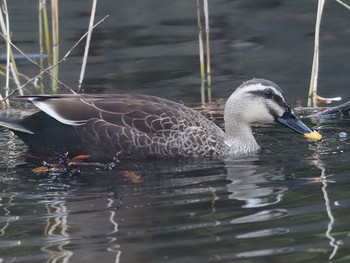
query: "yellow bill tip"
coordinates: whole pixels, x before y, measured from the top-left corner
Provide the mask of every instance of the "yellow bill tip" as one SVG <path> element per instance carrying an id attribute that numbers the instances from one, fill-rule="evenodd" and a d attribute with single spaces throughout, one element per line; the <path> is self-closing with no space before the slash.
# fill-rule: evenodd
<path id="1" fill-rule="evenodd" d="M 318 141 L 322 140 L 322 135 L 316 131 L 314 131 L 310 133 L 305 133 L 304 136 L 305 138 Z"/>

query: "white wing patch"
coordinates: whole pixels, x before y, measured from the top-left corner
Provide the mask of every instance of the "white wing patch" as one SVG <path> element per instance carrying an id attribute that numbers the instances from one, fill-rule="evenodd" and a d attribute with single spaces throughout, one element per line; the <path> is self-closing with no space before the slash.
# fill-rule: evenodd
<path id="1" fill-rule="evenodd" d="M 87 120 L 75 120 L 67 119 L 60 115 L 53 109 L 43 102 L 34 98 L 29 98 L 30 101 L 37 107 L 41 110 L 45 112 L 45 113 L 54 118 L 58 121 L 64 124 L 74 126 L 79 126 L 85 124 Z"/>

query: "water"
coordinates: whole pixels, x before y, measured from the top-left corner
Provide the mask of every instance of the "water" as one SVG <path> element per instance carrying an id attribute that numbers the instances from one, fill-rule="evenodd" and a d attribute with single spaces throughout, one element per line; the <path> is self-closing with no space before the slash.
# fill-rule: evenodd
<path id="1" fill-rule="evenodd" d="M 310 143 L 297 136 L 298 148 L 280 141 L 290 134 L 282 134 L 276 141 L 282 148 L 268 143 L 274 135 L 263 128 L 257 136 L 266 151 L 254 156 L 237 158 L 223 162 L 214 161 L 202 162 L 143 162 L 121 163 L 112 171 L 84 169 L 77 178 L 36 175 L 30 171 L 34 163 L 25 163 L 24 146 L 13 139 L 11 134 L 5 132 L 2 141 L 2 156 L 8 156 L 7 160 L 2 162 L 0 179 L 1 195 L 1 257 L 3 262 L 300 262 L 325 262 L 331 257 L 339 262 L 346 261 L 349 250 L 348 224 L 350 200 L 348 194 L 349 181 L 347 177 L 349 168 L 345 151 L 349 151 L 350 143 L 339 140 L 336 135 L 326 131 L 326 139 L 320 143 Z"/>
<path id="2" fill-rule="evenodd" d="M 350 128 L 347 120 L 310 124 L 319 128 L 324 137 L 323 142 L 310 142 L 282 127 L 255 128 L 255 134 L 264 151 L 258 154 L 221 161 L 139 161 L 119 163 L 112 171 L 84 168 L 78 176 L 35 175 L 32 171 L 47 155 L 36 159 L 27 152 L 27 148 L 7 130 L 0 130 L 0 262 L 240 262 L 244 263 L 277 262 L 348 262 L 350 247 L 348 223 L 350 214 L 349 183 L 349 137 Z M 110 18 L 95 30 L 85 86 L 89 92 L 124 92 L 153 94 L 188 103 L 200 101 L 195 6 L 191 1 L 151 1 L 99 3 L 98 18 L 110 13 Z M 292 104 L 297 100 L 305 101 L 311 64 L 316 1 L 304 1 L 302 6 L 294 1 L 216 1 L 211 4 L 214 98 L 226 97 L 241 81 L 254 77 L 266 77 L 280 84 Z M 349 40 L 347 24 L 349 12 L 330 1 L 326 6 L 322 32 L 320 86 L 322 96 L 341 96 L 347 99 L 348 46 Z M 13 34 L 19 46 L 29 53 L 37 54 L 36 25 L 36 10 L 31 1 L 20 0 L 10 2 Z M 61 3 L 61 49 L 64 54 L 87 29 L 90 3 L 81 0 Z M 73 88 L 77 84 L 83 47 L 79 47 L 60 68 L 62 80 Z M 18 66 L 27 75 L 36 74 L 37 70 L 23 60 Z"/>

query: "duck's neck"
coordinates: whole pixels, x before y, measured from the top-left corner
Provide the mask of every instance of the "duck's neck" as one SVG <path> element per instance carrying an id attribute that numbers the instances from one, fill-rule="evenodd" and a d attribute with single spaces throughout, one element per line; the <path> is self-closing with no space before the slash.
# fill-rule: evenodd
<path id="1" fill-rule="evenodd" d="M 258 151 L 260 148 L 255 139 L 250 125 L 246 124 L 245 125 L 233 119 L 225 121 L 225 130 L 226 134 L 225 141 L 226 145 L 228 145 L 230 149 L 230 154 L 238 154 L 243 153 L 241 154 Z"/>

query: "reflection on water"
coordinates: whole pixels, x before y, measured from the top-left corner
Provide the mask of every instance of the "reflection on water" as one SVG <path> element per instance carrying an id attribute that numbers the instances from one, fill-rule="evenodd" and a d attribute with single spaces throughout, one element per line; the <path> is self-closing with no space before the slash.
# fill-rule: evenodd
<path id="1" fill-rule="evenodd" d="M 261 171 L 261 169 L 258 165 L 250 164 L 239 165 L 244 160 L 237 160 L 233 163 L 230 163 L 225 165 L 227 172 L 227 179 L 233 182 L 227 185 L 228 192 L 230 192 L 229 198 L 230 198 L 246 202 L 242 207 L 251 208 L 268 206 L 280 202 L 287 187 L 281 186 L 271 187 L 269 181 L 272 177 L 276 178 L 283 177 L 283 171 L 279 172 L 273 170 L 273 167 L 267 167 L 267 171 Z"/>
<path id="2" fill-rule="evenodd" d="M 44 234 L 47 239 L 48 244 L 42 247 L 40 250 L 49 255 L 48 262 L 55 262 L 60 261 L 65 262 L 69 262 L 69 260 L 72 256 L 73 252 L 65 248 L 70 243 L 68 229 L 67 218 L 68 220 L 68 210 L 65 202 L 61 200 L 46 202 L 45 206 L 47 210 L 47 223 L 44 230 Z"/>
<path id="3" fill-rule="evenodd" d="M 82 262 L 218 262 L 248 259 L 252 262 L 269 261 L 272 257 L 278 262 L 303 262 L 316 260 L 321 261 L 344 258 L 348 253 L 348 211 L 350 204 L 348 193 L 349 180 L 346 175 L 347 164 L 317 147 L 306 148 L 302 158 L 297 156 L 297 151 L 291 152 L 289 148 L 270 151 L 252 156 L 243 156 L 221 162 L 214 161 L 200 162 L 193 161 L 179 162 L 145 162 L 121 163 L 112 172 L 91 169 L 83 170 L 81 175 L 74 178 L 32 174 L 30 170 L 35 164 L 23 162 L 25 147 L 15 140 L 16 147 L 6 142 L 13 136 L 3 132 L 1 153 L 10 152 L 9 163 L 22 163 L 7 170 L 3 164 L 0 178 L 1 196 L 0 210 L 1 258 L 4 262 Z M 142 177 L 135 184 L 124 172 L 134 172 Z M 270 135 L 268 130 L 262 130 L 258 138 L 263 142 Z M 330 147 L 332 134 L 326 135 Z"/>

